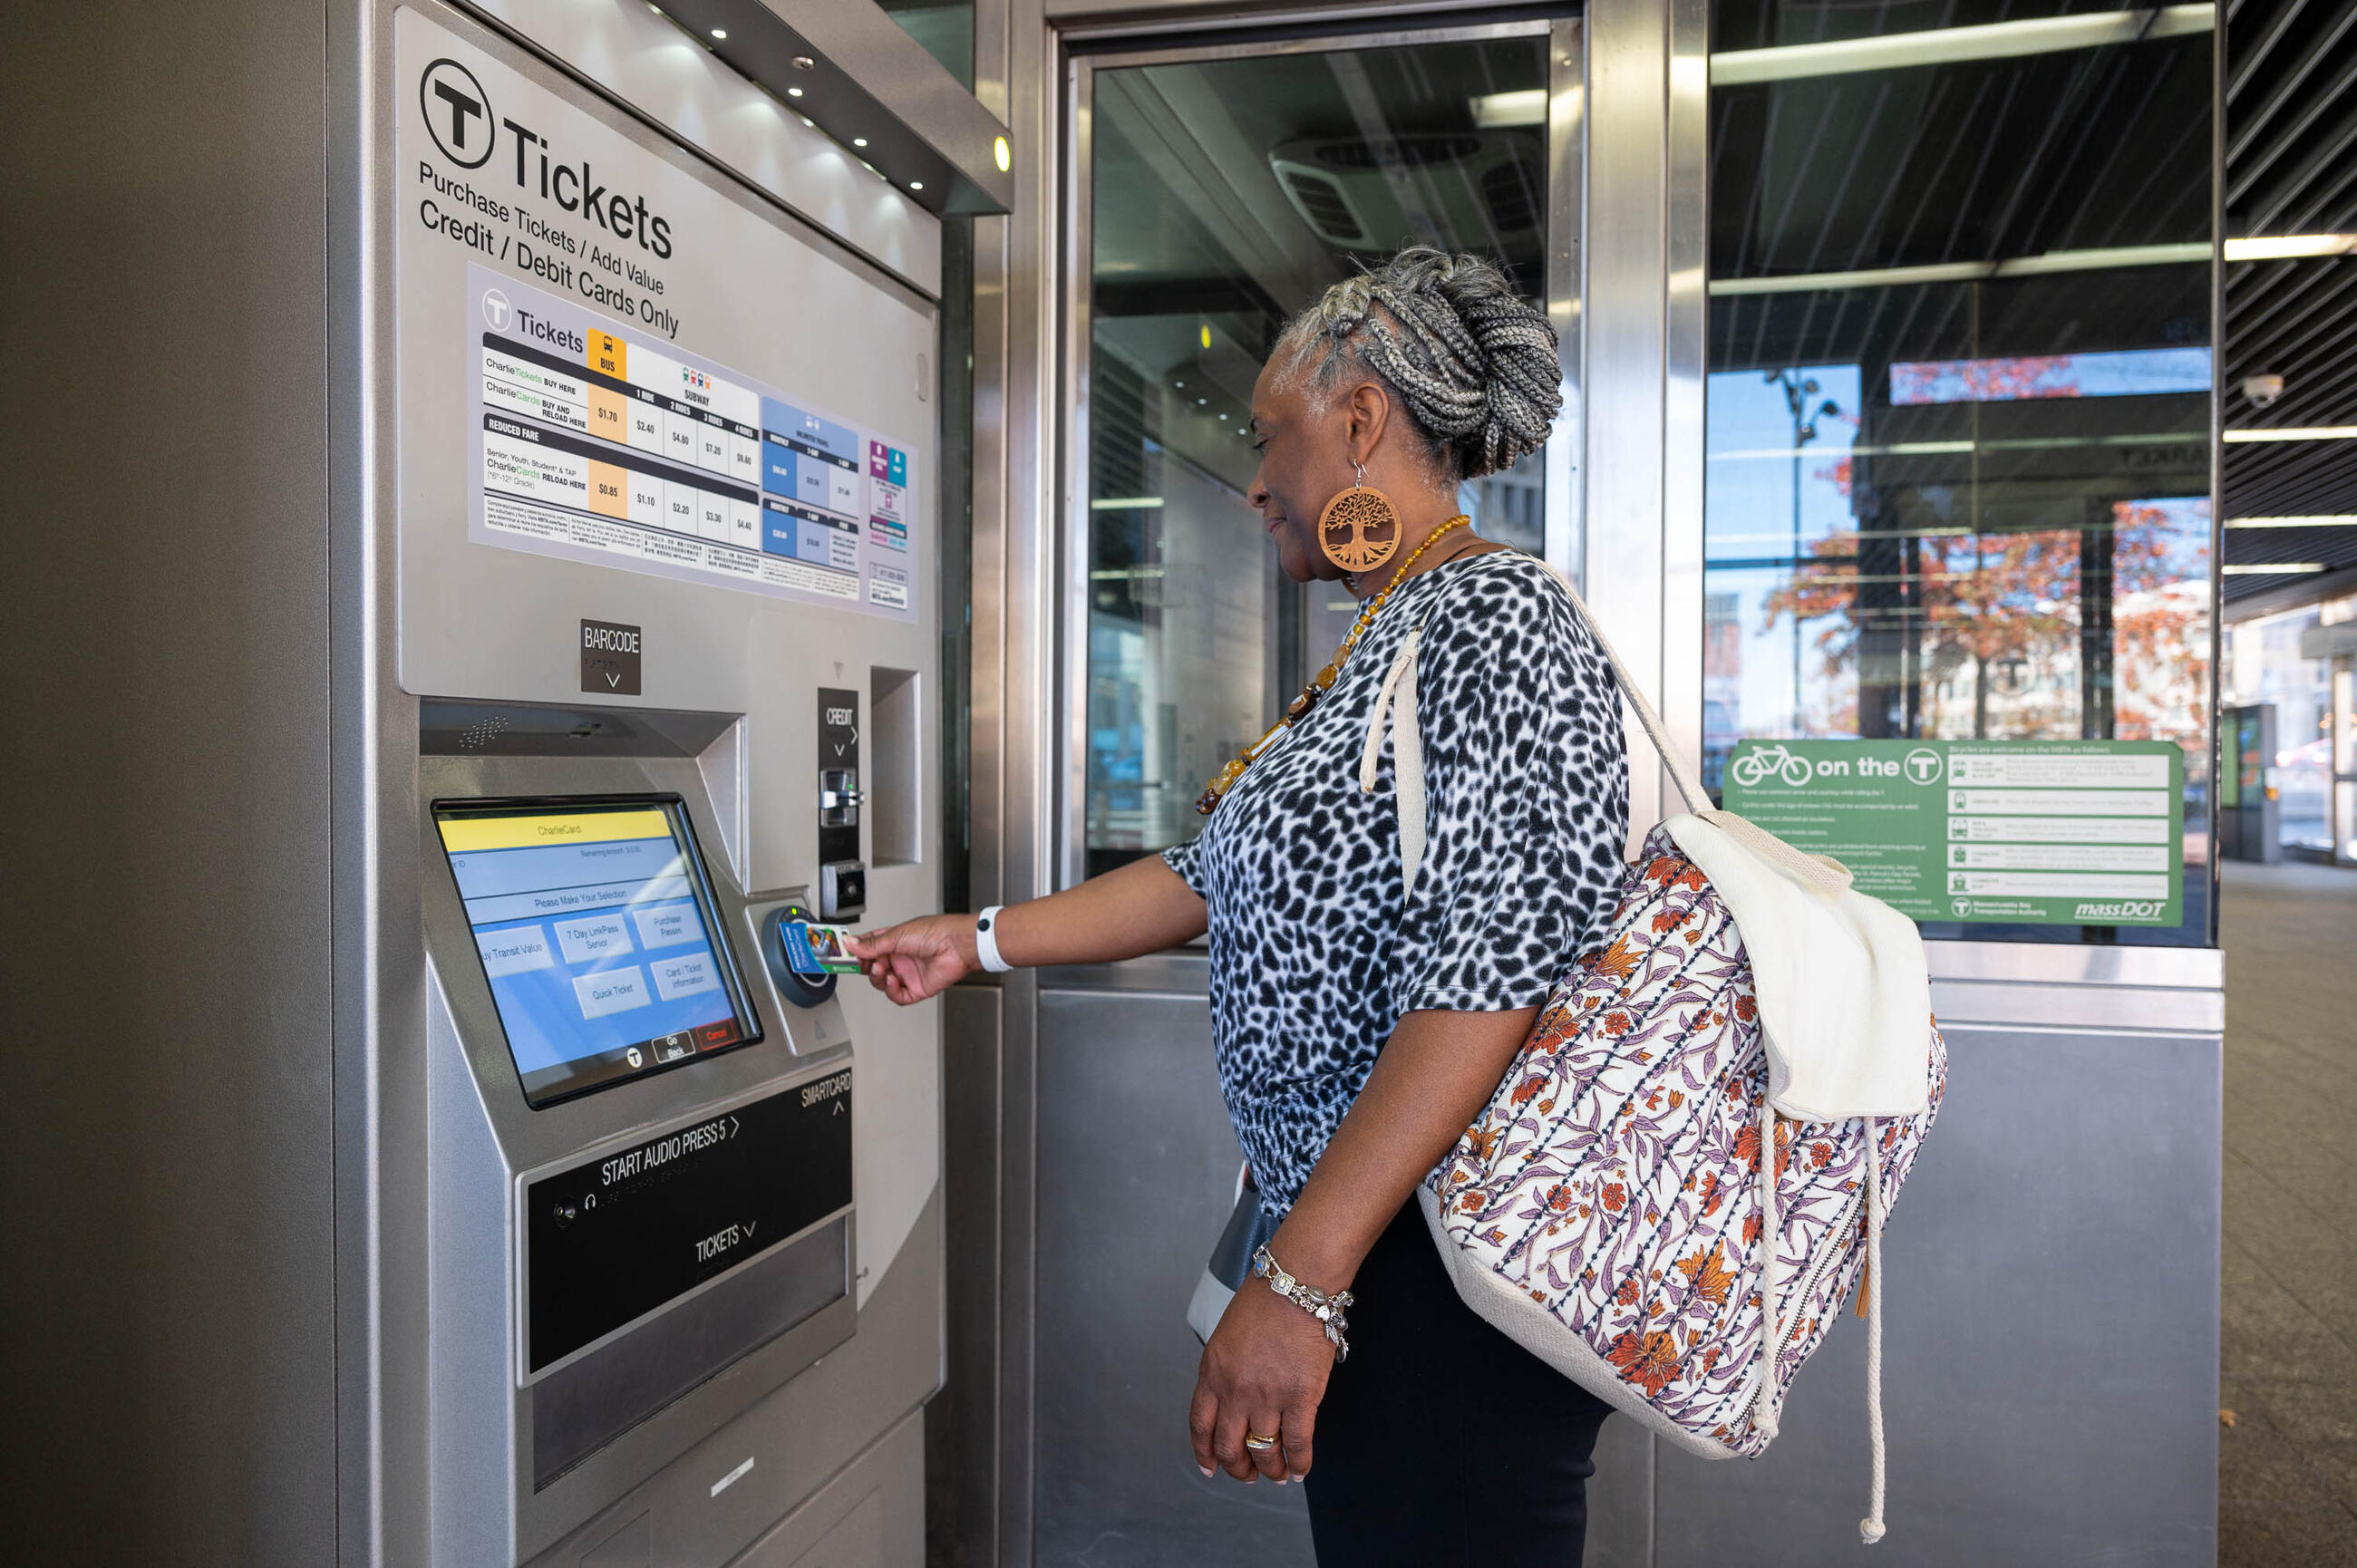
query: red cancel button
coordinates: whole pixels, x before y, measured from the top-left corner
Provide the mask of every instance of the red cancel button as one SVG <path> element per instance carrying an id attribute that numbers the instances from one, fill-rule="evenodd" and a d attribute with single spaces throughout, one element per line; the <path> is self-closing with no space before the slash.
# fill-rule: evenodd
<path id="1" fill-rule="evenodd" d="M 738 1036 L 737 1026 L 732 1020 L 700 1026 L 694 1033 L 701 1049 L 710 1049 L 736 1042 Z"/>

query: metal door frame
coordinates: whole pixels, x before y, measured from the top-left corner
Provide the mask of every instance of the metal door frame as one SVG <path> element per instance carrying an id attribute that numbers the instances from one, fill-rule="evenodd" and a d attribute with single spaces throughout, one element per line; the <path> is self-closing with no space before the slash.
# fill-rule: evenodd
<path id="1" fill-rule="evenodd" d="M 2357 854 L 2351 847 L 2357 844 L 2357 811 L 2343 803 L 2351 799 L 2343 788 L 2357 786 L 2357 767 L 2344 768 L 2341 764 L 2344 754 L 2357 755 L 2350 736 L 2343 733 L 2349 725 L 2352 704 L 2343 703 L 2343 681 L 2357 684 L 2357 654 L 2339 653 L 2329 659 L 2326 686 L 2330 725 L 2328 732 L 2326 822 L 2331 840 L 2329 859 L 2331 865 L 2346 867 L 2357 864 Z"/>
<path id="2" fill-rule="evenodd" d="M 1091 301 L 1088 282 L 1092 237 L 1094 78 L 1099 70 L 1521 38 L 1545 38 L 1548 49 L 1548 111 L 1545 131 L 1547 208 L 1544 273 L 1547 312 L 1558 333 L 1565 403 L 1545 446 L 1544 557 L 1567 574 L 1582 575 L 1580 484 L 1585 467 L 1585 347 L 1581 330 L 1587 209 L 1585 16 L 1576 14 L 1549 19 L 1378 27 L 1294 37 L 1148 44 L 1130 50 L 1066 51 L 1063 84 L 1062 239 L 1054 289 L 1063 304 L 1056 350 L 1062 393 L 1054 517 L 1061 521 L 1054 546 L 1060 576 L 1056 596 L 1057 736 L 1063 754 L 1052 772 L 1057 887 L 1073 886 L 1086 876 L 1089 486 Z M 1286 17 L 1250 17 L 1254 27 L 1278 27 Z"/>

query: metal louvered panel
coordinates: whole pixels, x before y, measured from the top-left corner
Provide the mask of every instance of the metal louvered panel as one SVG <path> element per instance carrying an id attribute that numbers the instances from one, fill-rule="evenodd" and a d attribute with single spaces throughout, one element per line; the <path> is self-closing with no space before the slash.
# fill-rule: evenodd
<path id="1" fill-rule="evenodd" d="M 2228 19 L 2228 231 L 2234 236 L 2357 232 L 2357 8 L 2344 0 L 2240 0 Z M 2229 263 L 2226 284 L 2225 424 L 2233 429 L 2337 428 L 2357 425 L 2357 255 Z M 2229 444 L 2222 480 L 2227 517 L 2357 516 L 2357 439 Z M 2223 560 L 2238 566 L 2312 562 L 2331 569 L 2357 564 L 2357 524 L 2327 527 L 2228 529 Z M 2230 602 L 2281 590 L 2287 577 L 2261 573 L 2228 576 L 2223 590 Z M 2244 379 L 2266 372 L 2286 378 L 2280 399 L 2257 408 L 2239 390 Z"/>

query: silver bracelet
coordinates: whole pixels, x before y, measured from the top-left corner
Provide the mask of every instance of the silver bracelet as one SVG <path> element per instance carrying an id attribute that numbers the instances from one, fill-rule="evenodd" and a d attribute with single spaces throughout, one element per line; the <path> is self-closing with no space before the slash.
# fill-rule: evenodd
<path id="1" fill-rule="evenodd" d="M 1267 1279 L 1273 1292 L 1311 1314 L 1321 1325 L 1326 1337 L 1335 1349 L 1335 1360 L 1338 1365 L 1346 1360 L 1349 1352 L 1346 1311 L 1355 1301 L 1348 1289 L 1329 1294 L 1297 1279 L 1279 1266 L 1266 1244 L 1257 1247 L 1253 1259 L 1253 1275 Z"/>

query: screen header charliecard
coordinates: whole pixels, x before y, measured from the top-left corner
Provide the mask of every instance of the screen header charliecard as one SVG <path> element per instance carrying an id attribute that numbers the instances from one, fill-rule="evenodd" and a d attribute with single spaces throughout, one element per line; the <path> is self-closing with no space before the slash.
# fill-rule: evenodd
<path id="1" fill-rule="evenodd" d="M 676 797 L 626 800 L 436 802 L 435 819 L 528 1104 L 536 1107 L 758 1040 L 762 1036 L 712 903 L 708 874 Z"/>

